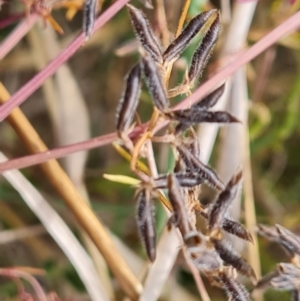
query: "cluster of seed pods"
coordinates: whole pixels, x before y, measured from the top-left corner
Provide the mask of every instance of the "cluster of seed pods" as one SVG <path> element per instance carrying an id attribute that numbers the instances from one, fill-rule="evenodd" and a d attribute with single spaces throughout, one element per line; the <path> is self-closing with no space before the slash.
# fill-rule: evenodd
<path id="1" fill-rule="evenodd" d="M 277 265 L 277 269 L 275 271 L 268 274 L 259 280 L 256 286 L 256 289 L 265 289 L 269 287 L 272 287 L 277 290 L 291 291 L 291 301 L 300 301 L 300 237 L 296 235 L 290 231 L 281 226 L 277 224 L 273 227 L 269 227 L 262 225 L 258 225 L 258 233 L 271 241 L 278 243 L 284 250 L 290 259 L 291 263 L 281 263 Z"/>
<path id="2" fill-rule="evenodd" d="M 136 194 L 137 208 L 137 224 L 140 236 L 149 258 L 153 262 L 156 257 L 156 240 L 154 210 L 154 199 L 158 196 L 158 189 L 167 189 L 168 197 L 172 210 L 172 214 L 168 222 L 168 228 L 177 227 L 182 236 L 183 242 L 188 254 L 198 270 L 207 275 L 213 285 L 217 285 L 226 291 L 229 300 L 236 301 L 244 301 L 249 300 L 249 294 L 245 288 L 237 279 L 238 273 L 247 277 L 253 282 L 257 280 L 252 268 L 231 246 L 222 235 L 225 231 L 247 242 L 252 242 L 251 234 L 238 222 L 231 219 L 228 212 L 239 188 L 242 178 L 242 169 L 238 170 L 226 185 L 222 181 L 213 169 L 200 161 L 200 146 L 192 125 L 205 122 L 214 123 L 230 123 L 239 122 L 235 117 L 224 111 L 210 111 L 224 92 L 224 85 L 218 88 L 196 104 L 185 110 L 172 111 L 164 79 L 166 66 L 178 59 L 184 50 L 195 36 L 200 32 L 203 37 L 193 56 L 191 64 L 187 72 L 189 83 L 194 83 L 201 74 L 217 39 L 220 28 L 219 14 L 216 9 L 201 13 L 191 20 L 178 37 L 164 50 L 159 41 L 154 34 L 146 16 L 142 11 L 131 5 L 127 5 L 133 28 L 141 47 L 141 58 L 128 74 L 125 80 L 125 87 L 117 111 L 116 126 L 121 140 L 127 145 L 128 137 L 138 104 L 141 91 L 141 82 L 143 78 L 154 105 L 159 111 L 161 117 L 170 121 L 171 125 L 167 136 L 176 158 L 176 166 L 170 174 L 165 174 L 154 177 L 148 176 L 147 181 L 143 178 Z M 217 197 L 211 205 L 204 207 L 198 200 L 202 184 L 208 185 L 217 191 Z M 207 231 L 201 232 L 196 226 L 196 220 L 197 214 L 205 219 L 207 224 Z M 170 135 L 170 128 L 174 131 Z"/>

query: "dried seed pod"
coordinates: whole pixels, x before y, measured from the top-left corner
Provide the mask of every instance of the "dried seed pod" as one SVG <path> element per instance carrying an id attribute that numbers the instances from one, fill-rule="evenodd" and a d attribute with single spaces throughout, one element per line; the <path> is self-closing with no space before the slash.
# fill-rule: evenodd
<path id="1" fill-rule="evenodd" d="M 215 250 L 206 248 L 203 248 L 199 249 L 199 252 L 190 251 L 190 255 L 194 264 L 197 268 L 198 270 L 209 274 L 218 271 L 222 266 L 222 262 Z"/>
<path id="2" fill-rule="evenodd" d="M 225 83 L 219 87 L 204 98 L 200 101 L 192 105 L 191 109 L 194 110 L 206 110 L 214 106 L 222 95 L 223 95 L 225 88 Z"/>
<path id="3" fill-rule="evenodd" d="M 227 275 L 225 272 L 219 272 L 219 277 L 222 283 L 228 297 L 230 301 L 250 301 L 249 293 L 248 292 L 244 286 L 232 277 Z"/>
<path id="4" fill-rule="evenodd" d="M 97 6 L 98 1 L 96 0 L 86 0 L 84 5 L 83 16 L 83 29 L 85 36 L 85 40 L 87 41 L 90 36 L 91 36 L 94 28 L 95 20 L 96 16 Z"/>
<path id="5" fill-rule="evenodd" d="M 296 235 L 290 231 L 281 226 L 277 224 L 275 226 L 277 231 L 279 235 L 279 243 L 284 247 L 291 253 L 300 255 L 300 238 Z"/>
<path id="6" fill-rule="evenodd" d="M 253 243 L 253 238 L 251 234 L 244 226 L 237 222 L 227 218 L 224 218 L 222 225 L 223 230 L 242 239 L 250 242 Z"/>
<path id="7" fill-rule="evenodd" d="M 189 235 L 190 232 L 195 230 L 193 226 L 191 225 L 190 220 L 188 216 L 184 201 L 182 192 L 180 187 L 174 174 L 170 174 L 168 177 L 168 194 L 170 202 L 173 208 L 173 213 L 174 215 L 173 220 L 174 224 L 178 227 L 184 239 L 187 235 Z"/>
<path id="8" fill-rule="evenodd" d="M 251 234 L 244 226 L 237 222 L 225 217 L 222 224 L 222 229 L 227 232 L 249 242 L 253 243 L 253 238 Z M 202 211 L 201 213 L 200 211 L 201 216 L 208 220 L 209 216 L 206 212 Z"/>
<path id="9" fill-rule="evenodd" d="M 229 207 L 236 195 L 239 187 L 239 184 L 242 178 L 242 170 L 239 170 L 231 179 L 224 190 L 221 192 L 217 200 L 213 205 L 209 215 L 208 223 L 208 227 L 210 231 L 212 236 L 217 235 L 218 235 L 222 226 L 225 215 Z"/>
<path id="10" fill-rule="evenodd" d="M 127 6 L 135 33 L 140 42 L 143 47 L 152 58 L 155 62 L 162 63 L 162 54 L 161 47 L 152 30 L 149 22 L 145 14 L 140 10 L 129 4 L 127 4 Z"/>
<path id="11" fill-rule="evenodd" d="M 207 96 L 204 98 L 199 102 L 191 106 L 190 111 L 196 112 L 199 111 L 204 111 L 215 105 L 224 92 L 225 88 L 225 84 L 222 85 Z M 182 132 L 186 130 L 190 127 L 191 127 L 193 123 L 192 122 L 184 121 L 185 122 L 181 122 L 176 126 L 175 133 L 177 135 Z M 172 116 L 170 117 L 173 118 L 172 114 L 168 116 Z M 231 114 L 230 117 L 232 117 Z"/>
<path id="12" fill-rule="evenodd" d="M 213 239 L 211 239 L 212 244 L 213 243 L 216 250 L 220 257 L 224 262 L 225 264 L 230 265 L 235 268 L 238 272 L 245 276 L 249 277 L 255 283 L 257 279 L 255 273 L 253 269 L 248 263 L 248 262 L 241 257 L 238 253 L 234 251 L 230 245 L 225 243 L 223 240 Z"/>
<path id="13" fill-rule="evenodd" d="M 153 212 L 153 206 L 151 202 L 150 193 L 147 189 L 142 189 L 137 196 L 137 214 L 136 218 L 140 236 L 145 247 L 147 254 L 149 258 L 152 262 L 156 259 L 156 236 Z"/>
<path id="14" fill-rule="evenodd" d="M 180 172 L 174 173 L 174 177 L 175 176 L 179 186 L 182 187 L 193 187 L 202 184 L 204 181 L 204 179 L 199 173 L 195 172 L 187 171 L 189 172 Z M 168 186 L 168 175 L 160 175 L 158 178 L 154 179 L 153 184 L 154 188 L 161 189 L 167 188 Z"/>
<path id="15" fill-rule="evenodd" d="M 191 20 L 181 33 L 168 47 L 165 51 L 163 55 L 164 62 L 165 61 L 169 61 L 176 60 L 184 50 L 189 44 L 193 38 L 202 28 L 207 21 L 212 15 L 217 13 L 217 10 L 212 10 L 201 13 Z"/>
<path id="16" fill-rule="evenodd" d="M 223 111 L 214 111 L 196 110 L 189 109 L 185 110 L 180 110 L 171 112 L 167 114 L 171 119 L 180 121 L 180 122 L 184 123 L 189 126 L 194 123 L 202 123 L 206 122 L 211 123 L 231 123 L 240 122 L 239 120 L 227 112 Z"/>
<path id="17" fill-rule="evenodd" d="M 203 178 L 204 182 L 214 188 L 218 190 L 223 190 L 224 186 L 223 182 L 219 179 L 218 175 L 211 168 L 204 164 L 189 151 L 185 146 L 181 145 L 177 145 L 177 149 L 185 163 L 187 167 L 187 169 L 197 173 L 199 178 Z"/>
<path id="18" fill-rule="evenodd" d="M 142 60 L 142 66 L 145 79 L 147 87 L 152 97 L 153 101 L 155 105 L 160 111 L 164 111 L 168 109 L 169 105 L 169 101 L 164 87 L 162 79 L 160 75 L 160 71 L 157 66 L 155 62 L 152 60 L 150 56 L 144 56 Z"/>
<path id="19" fill-rule="evenodd" d="M 123 132 L 127 130 L 130 126 L 133 120 L 138 104 L 141 91 L 141 74 L 140 65 L 138 64 L 132 68 L 132 69 L 129 73 L 126 79 L 126 84 L 125 91 L 122 96 L 120 100 L 119 105 L 117 109 L 117 120 L 116 124 L 118 132 Z"/>
<path id="20" fill-rule="evenodd" d="M 213 48 L 215 45 L 217 41 L 218 35 L 220 31 L 220 24 L 219 13 L 216 18 L 207 32 L 200 43 L 195 52 L 192 59 L 191 65 L 188 72 L 188 77 L 190 82 L 193 82 L 196 78 L 200 76 L 202 72 L 206 65 Z"/>

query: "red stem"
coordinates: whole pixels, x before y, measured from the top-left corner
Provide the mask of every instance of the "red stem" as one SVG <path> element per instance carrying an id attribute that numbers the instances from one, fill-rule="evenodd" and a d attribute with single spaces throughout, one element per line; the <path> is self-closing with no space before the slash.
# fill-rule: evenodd
<path id="1" fill-rule="evenodd" d="M 37 19 L 37 15 L 36 14 L 32 14 L 27 20 L 23 20 L 13 31 L 0 45 L 0 60 L 2 60 L 15 46 L 27 33 L 35 23 Z"/>
<path id="2" fill-rule="evenodd" d="M 234 60 L 222 69 L 214 76 L 202 85 L 189 97 L 176 106 L 175 109 L 179 109 L 186 108 L 195 103 L 205 96 L 208 93 L 217 85 L 238 69 L 275 43 L 281 38 L 296 29 L 300 26 L 300 12 L 298 12 L 268 34 L 250 48 L 237 55 Z M 109 144 L 114 141 L 118 136 L 114 133 L 108 134 L 78 143 L 69 145 L 42 153 L 37 154 L 6 161 L 6 162 L 0 164 L 0 173 L 10 169 L 21 168 L 27 167 L 44 162 L 50 159 L 59 158 L 78 151 L 91 149 Z M 132 132 L 132 137 L 135 137 L 144 129 L 138 128 Z M 162 128 L 168 122 L 164 120 L 156 129 Z"/>
<path id="3" fill-rule="evenodd" d="M 13 95 L 7 102 L 0 107 L 0 121 L 4 120 L 14 108 L 18 107 L 43 84 L 45 80 L 55 73 L 58 68 L 64 63 L 84 44 L 85 38 L 84 34 L 82 31 L 63 51 L 42 70 L 36 75 Z M 98 18 L 95 23 L 94 30 L 95 31 L 102 27 L 105 24 L 130 0 L 117 0 L 102 14 Z M 1 47 L 0 49 L 0 60 L 1 58 Z"/>
<path id="4" fill-rule="evenodd" d="M 25 13 L 17 13 L 19 14 L 15 14 L 8 17 L 7 18 L 0 21 L 0 29 L 3 29 L 18 21 L 24 17 L 25 15 Z"/>

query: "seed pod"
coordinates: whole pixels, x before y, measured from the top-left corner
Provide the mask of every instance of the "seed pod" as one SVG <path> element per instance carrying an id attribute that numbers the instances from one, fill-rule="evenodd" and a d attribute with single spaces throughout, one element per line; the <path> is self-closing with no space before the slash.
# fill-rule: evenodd
<path id="1" fill-rule="evenodd" d="M 218 13 L 217 17 L 203 38 L 195 52 L 192 59 L 191 65 L 188 72 L 188 77 L 190 82 L 192 82 L 199 76 L 201 76 L 201 74 L 206 65 L 213 48 L 215 46 L 220 30 L 220 24 L 219 15 Z"/>
<path id="2" fill-rule="evenodd" d="M 220 194 L 217 200 L 213 205 L 209 215 L 208 223 L 208 227 L 212 235 L 218 235 L 219 232 L 223 223 L 224 217 L 230 205 L 235 197 L 237 193 L 240 181 L 242 178 L 242 170 L 240 170 L 233 176 L 229 182 L 226 187 Z"/>
<path id="3" fill-rule="evenodd" d="M 156 64 L 151 58 L 150 56 L 144 56 L 142 60 L 142 66 L 145 79 L 147 87 L 152 97 L 153 101 L 155 105 L 160 111 L 164 111 L 168 109 L 169 105 L 169 101 L 160 75 L 160 72 Z"/>
<path id="4" fill-rule="evenodd" d="M 174 177 L 175 176 L 179 186 L 182 187 L 191 187 L 189 188 L 202 184 L 204 181 L 204 179 L 199 173 L 195 172 L 187 171 L 189 172 L 180 172 L 174 173 Z M 154 179 L 154 188 L 160 189 L 164 189 L 168 187 L 168 175 L 160 175 L 158 178 Z"/>
<path id="5" fill-rule="evenodd" d="M 198 177 L 199 177 L 203 178 L 204 182 L 213 188 L 218 190 L 222 190 L 224 189 L 224 185 L 223 183 L 213 169 L 204 164 L 190 152 L 187 148 L 182 145 L 177 145 L 177 149 L 180 154 L 186 165 L 188 170 L 198 173 Z"/>
<path id="6" fill-rule="evenodd" d="M 296 254 L 300 255 L 300 238 L 296 235 L 290 231 L 281 226 L 277 224 L 275 226 L 277 231 L 279 235 L 279 243 L 289 251 L 294 254 Z"/>
<path id="7" fill-rule="evenodd" d="M 189 44 L 195 35 L 201 30 L 203 26 L 206 22 L 212 15 L 217 13 L 217 10 L 212 10 L 201 13 L 191 20 L 181 33 L 168 47 L 165 51 L 163 55 L 163 58 L 165 62 L 167 61 L 171 61 L 177 59 L 184 50 Z"/>
<path id="8" fill-rule="evenodd" d="M 206 110 L 214 106 L 217 102 L 224 92 L 225 88 L 225 83 L 219 87 L 204 98 L 200 101 L 191 106 L 191 109 L 194 110 Z"/>
<path id="9" fill-rule="evenodd" d="M 136 217 L 139 233 L 145 248 L 148 256 L 151 262 L 155 261 L 156 255 L 156 235 L 154 222 L 153 211 L 153 207 L 151 203 L 150 194 L 149 190 L 143 189 L 138 193 L 137 198 L 137 215 Z"/>
<path id="10" fill-rule="evenodd" d="M 253 238 L 250 232 L 246 229 L 239 223 L 230 219 L 226 218 L 224 218 L 222 225 L 223 230 L 242 239 L 250 242 L 253 243 Z"/>
<path id="11" fill-rule="evenodd" d="M 212 111 L 196 110 L 188 109 L 186 110 L 180 110 L 169 113 L 166 115 L 171 117 L 171 119 L 180 121 L 190 126 L 191 124 L 196 123 L 231 123 L 240 122 L 239 120 L 230 114 L 224 111 Z"/>
<path id="12" fill-rule="evenodd" d="M 224 241 L 216 239 L 211 239 L 212 244 L 213 243 L 216 250 L 220 257 L 224 262 L 225 264 L 230 265 L 235 268 L 238 272 L 245 276 L 249 277 L 255 283 L 257 279 L 254 271 L 247 261 L 242 258 L 239 254 L 232 249 L 233 248 L 224 242 Z"/>
<path id="13" fill-rule="evenodd" d="M 129 4 L 127 6 L 130 16 L 132 25 L 135 31 L 135 33 L 140 42 L 143 47 L 152 58 L 155 62 L 162 63 L 162 56 L 161 47 L 153 32 L 149 22 L 145 14 L 140 10 Z"/>
<path id="14" fill-rule="evenodd" d="M 199 102 L 191 106 L 190 111 L 194 111 L 195 112 L 200 111 L 204 111 L 215 105 L 224 92 L 225 88 L 225 84 L 222 85 L 207 96 L 204 98 Z M 191 122 L 183 121 L 185 122 L 180 122 L 176 127 L 175 131 L 175 135 L 177 135 L 182 132 L 186 130 L 190 127 L 191 127 L 193 123 Z M 172 117 L 173 119 L 173 115 L 169 115 Z"/>
<path id="15" fill-rule="evenodd" d="M 228 297 L 230 301 L 250 301 L 249 293 L 248 292 L 244 286 L 232 277 L 228 276 L 225 272 L 219 272 L 219 277 L 222 283 Z"/>
<path id="16" fill-rule="evenodd" d="M 173 209 L 174 218 L 172 219 L 175 221 L 175 225 L 178 226 L 183 238 L 192 231 L 194 230 L 194 229 L 190 222 L 185 205 L 182 192 L 179 186 L 176 178 L 173 173 L 168 176 L 168 193 L 169 199 Z"/>
<path id="17" fill-rule="evenodd" d="M 130 126 L 133 120 L 138 104 L 141 91 L 141 76 L 140 65 L 138 64 L 132 68 L 126 79 L 126 84 L 125 91 L 119 102 L 119 105 L 117 109 L 117 113 L 116 117 L 117 121 L 116 124 L 118 132 L 123 132 L 127 130 Z"/>
<path id="18" fill-rule="evenodd" d="M 192 260 L 194 264 L 197 268 L 200 271 L 206 273 L 213 273 L 220 269 L 222 266 L 222 262 L 215 250 L 211 249 L 203 248 L 199 248 L 199 252 L 196 252 L 189 250 Z"/>
<path id="19" fill-rule="evenodd" d="M 253 238 L 251 234 L 248 230 L 244 228 L 244 226 L 237 222 L 227 218 L 224 218 L 222 225 L 222 229 L 227 232 L 240 238 L 244 240 L 246 240 L 252 243 L 253 243 Z M 202 211 L 200 213 L 202 217 L 203 217 L 208 220 L 209 216 L 206 212 Z"/>
<path id="20" fill-rule="evenodd" d="M 85 36 L 85 41 L 89 40 L 88 39 L 92 34 L 94 27 L 96 15 L 97 7 L 98 0 L 86 0 L 84 5 L 83 16 L 83 29 Z"/>

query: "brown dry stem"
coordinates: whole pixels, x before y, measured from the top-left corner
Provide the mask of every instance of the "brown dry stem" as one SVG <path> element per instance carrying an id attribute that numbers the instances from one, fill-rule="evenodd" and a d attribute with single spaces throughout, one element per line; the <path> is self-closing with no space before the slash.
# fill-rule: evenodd
<path id="1" fill-rule="evenodd" d="M 50 182 L 63 199 L 75 216 L 80 224 L 95 244 L 105 259 L 108 265 L 120 283 L 121 287 L 128 295 L 132 300 L 137 300 L 142 290 L 142 285 L 134 275 L 123 258 L 118 251 L 104 227 L 79 193 L 69 178 L 60 166 L 56 160 L 50 160 L 41 164 L 42 169 Z M 46 152 L 48 149 L 28 120 L 18 107 L 11 112 L 7 119 L 31 153 Z M 0 104 L 5 102 L 11 97 L 4 86 L 0 82 Z"/>

